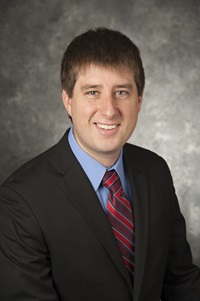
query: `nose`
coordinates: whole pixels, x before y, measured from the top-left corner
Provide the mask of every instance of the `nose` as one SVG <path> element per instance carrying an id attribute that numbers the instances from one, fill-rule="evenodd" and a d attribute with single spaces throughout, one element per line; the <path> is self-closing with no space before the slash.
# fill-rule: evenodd
<path id="1" fill-rule="evenodd" d="M 116 104 L 116 100 L 111 96 L 107 97 L 105 97 L 102 101 L 100 109 L 101 114 L 106 117 L 109 118 L 114 117 L 112 116 L 116 115 L 117 109 Z"/>

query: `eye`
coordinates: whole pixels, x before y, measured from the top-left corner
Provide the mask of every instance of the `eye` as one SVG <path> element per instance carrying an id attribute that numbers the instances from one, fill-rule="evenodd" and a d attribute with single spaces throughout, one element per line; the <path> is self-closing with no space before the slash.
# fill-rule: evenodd
<path id="1" fill-rule="evenodd" d="M 124 96 L 127 95 L 128 92 L 124 90 L 119 90 L 114 93 L 120 96 Z"/>
<path id="2" fill-rule="evenodd" d="M 97 95 L 98 92 L 96 91 L 88 91 L 87 94 L 90 95 Z"/>

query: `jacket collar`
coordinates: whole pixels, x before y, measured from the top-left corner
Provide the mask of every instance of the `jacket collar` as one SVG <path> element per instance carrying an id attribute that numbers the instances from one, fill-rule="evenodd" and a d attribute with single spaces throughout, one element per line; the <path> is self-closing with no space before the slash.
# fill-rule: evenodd
<path id="1" fill-rule="evenodd" d="M 132 192 L 133 203 L 135 222 L 135 266 L 134 289 L 134 300 L 139 300 L 140 291 L 141 289 L 144 272 L 147 250 L 149 222 L 149 203 L 147 182 L 146 173 L 142 165 L 138 160 L 138 156 L 136 156 L 136 151 L 134 155 L 134 150 L 135 146 L 131 146 L 127 143 L 124 148 L 124 162 L 128 175 Z"/>

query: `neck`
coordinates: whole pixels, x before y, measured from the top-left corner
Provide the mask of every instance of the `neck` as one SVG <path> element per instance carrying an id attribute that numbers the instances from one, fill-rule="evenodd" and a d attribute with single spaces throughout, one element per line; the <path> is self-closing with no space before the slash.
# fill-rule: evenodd
<path id="1" fill-rule="evenodd" d="M 102 157 L 104 156 L 98 155 L 100 156 L 96 155 L 98 156 L 93 156 L 93 158 L 104 166 L 106 167 L 110 167 L 115 164 L 115 163 L 119 157 L 119 152 L 117 155 L 108 157 L 106 156 Z"/>

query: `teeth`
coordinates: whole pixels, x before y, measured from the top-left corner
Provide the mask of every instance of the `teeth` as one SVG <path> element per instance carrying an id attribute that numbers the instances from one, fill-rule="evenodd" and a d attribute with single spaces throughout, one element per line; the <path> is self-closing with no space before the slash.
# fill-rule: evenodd
<path id="1" fill-rule="evenodd" d="M 113 129 L 117 127 L 117 125 L 109 125 L 101 124 L 97 124 L 98 127 L 104 129 L 108 129 L 109 130 Z"/>

